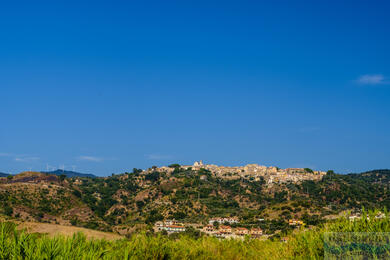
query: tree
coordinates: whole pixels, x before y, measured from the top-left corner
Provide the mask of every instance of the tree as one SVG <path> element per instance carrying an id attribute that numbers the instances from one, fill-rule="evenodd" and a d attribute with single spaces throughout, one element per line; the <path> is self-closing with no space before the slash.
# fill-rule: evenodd
<path id="1" fill-rule="evenodd" d="M 183 219 L 188 216 L 183 212 L 175 212 L 173 215 L 173 217 L 176 219 L 180 219 L 178 220 Z"/>
<path id="2" fill-rule="evenodd" d="M 304 168 L 304 171 L 308 173 L 313 173 L 313 170 L 309 168 Z"/>
<path id="3" fill-rule="evenodd" d="M 73 193 L 76 197 L 81 198 L 82 195 L 80 191 L 76 189 L 73 191 Z"/>
<path id="4" fill-rule="evenodd" d="M 143 170 L 141 169 L 133 168 L 133 172 L 132 173 L 136 175 L 140 173 L 142 173 Z"/>
<path id="5" fill-rule="evenodd" d="M 145 222 L 148 224 L 155 223 L 156 221 L 160 221 L 164 219 L 164 218 L 158 211 L 154 209 L 154 211 L 153 209 L 147 217 L 146 216 Z"/>
<path id="6" fill-rule="evenodd" d="M 145 175 L 145 180 L 149 180 L 154 182 L 158 180 L 160 177 L 160 173 L 157 171 L 153 171 L 152 173 Z"/>
<path id="7" fill-rule="evenodd" d="M 70 222 L 72 226 L 76 226 L 78 222 L 78 219 L 75 217 L 71 219 Z"/>
<path id="8" fill-rule="evenodd" d="M 145 205 L 144 201 L 136 201 L 136 204 L 138 209 L 143 209 L 141 208 Z"/>
<path id="9" fill-rule="evenodd" d="M 218 221 L 214 221 L 213 224 L 213 225 L 217 230 L 219 227 L 219 222 Z"/>
<path id="10" fill-rule="evenodd" d="M 65 180 L 66 176 L 65 174 L 60 174 L 62 175 L 59 175 L 60 182 L 63 182 Z"/>
<path id="11" fill-rule="evenodd" d="M 197 239 L 201 236 L 201 232 L 193 227 L 192 226 L 188 226 L 185 231 L 184 234 L 187 235 L 192 238 Z"/>
<path id="12" fill-rule="evenodd" d="M 8 204 L 4 206 L 4 214 L 8 216 L 12 216 L 13 212 L 13 208 L 12 207 L 11 208 Z"/>

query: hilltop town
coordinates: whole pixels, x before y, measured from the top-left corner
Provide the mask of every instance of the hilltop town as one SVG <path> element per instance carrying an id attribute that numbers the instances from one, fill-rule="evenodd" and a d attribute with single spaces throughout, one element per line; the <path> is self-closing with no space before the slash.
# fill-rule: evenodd
<path id="1" fill-rule="evenodd" d="M 180 165 L 176 164 L 168 166 L 159 167 L 155 167 L 145 170 L 144 173 L 147 174 L 156 171 L 171 174 L 178 168 L 183 169 L 189 169 L 197 171 L 201 171 L 202 169 L 210 171 L 213 176 L 229 180 L 229 179 L 233 180 L 242 178 L 253 181 L 258 181 L 263 179 L 267 185 L 271 185 L 275 183 L 285 183 L 289 182 L 298 183 L 307 180 L 319 181 L 326 175 L 326 172 L 320 171 L 314 171 L 308 168 L 292 168 L 282 169 L 272 166 L 269 167 L 256 164 L 250 164 L 243 166 L 237 166 L 233 167 L 225 166 L 219 166 L 211 164 L 204 164 L 203 161 L 197 161 L 192 165 Z"/>

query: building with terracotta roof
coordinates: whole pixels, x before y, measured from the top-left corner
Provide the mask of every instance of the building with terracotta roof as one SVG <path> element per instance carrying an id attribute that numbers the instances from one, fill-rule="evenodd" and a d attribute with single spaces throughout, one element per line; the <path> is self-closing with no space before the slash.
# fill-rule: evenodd
<path id="1" fill-rule="evenodd" d="M 235 229 L 235 234 L 239 236 L 244 236 L 249 234 L 249 230 L 247 228 L 241 227 L 239 227 Z"/>
<path id="2" fill-rule="evenodd" d="M 249 234 L 253 237 L 258 237 L 262 235 L 263 233 L 262 229 L 258 228 L 252 228 L 249 233 L 251 233 Z"/>
<path id="3" fill-rule="evenodd" d="M 229 226 L 221 225 L 219 228 L 219 232 L 225 234 L 231 234 L 232 232 L 232 228 Z"/>
<path id="4" fill-rule="evenodd" d="M 154 227 L 154 231 L 156 232 L 160 232 L 164 230 L 165 230 L 169 233 L 180 232 L 184 232 L 186 229 L 182 224 L 174 220 L 167 220 L 165 221 L 159 221 L 155 223 Z"/>
<path id="5" fill-rule="evenodd" d="M 206 233 L 211 233 L 215 231 L 215 229 L 213 225 L 207 225 L 203 227 L 202 231 Z"/>

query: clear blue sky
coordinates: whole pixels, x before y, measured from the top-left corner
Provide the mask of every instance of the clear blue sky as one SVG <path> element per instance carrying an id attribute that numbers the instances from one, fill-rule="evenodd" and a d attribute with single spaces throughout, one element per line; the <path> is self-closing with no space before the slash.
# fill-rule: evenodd
<path id="1" fill-rule="evenodd" d="M 66 169 L 105 175 L 171 163 L 189 164 L 198 159 L 220 165 L 239 165 L 254 163 L 284 167 L 308 167 L 324 170 L 332 169 L 343 173 L 390 167 L 390 1 L 217 1 L 24 1 L 2 2 L 0 9 L 0 171 L 13 173 L 29 169 L 38 170 L 65 165 Z"/>

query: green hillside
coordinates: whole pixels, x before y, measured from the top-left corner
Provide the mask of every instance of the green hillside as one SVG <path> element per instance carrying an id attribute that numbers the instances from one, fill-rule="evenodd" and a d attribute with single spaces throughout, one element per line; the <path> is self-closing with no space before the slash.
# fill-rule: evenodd
<path id="1" fill-rule="evenodd" d="M 288 219 L 300 219 L 307 225 L 315 226 L 347 210 L 358 211 L 362 208 L 370 209 L 390 207 L 389 184 L 390 186 L 390 170 L 378 170 L 357 174 L 342 175 L 330 172 L 320 181 L 307 181 L 297 184 L 291 183 L 267 185 L 261 179 L 257 181 L 245 179 L 228 180 L 214 177 L 211 173 L 203 169 L 198 171 L 178 169 L 171 175 L 155 171 L 145 175 L 139 170 L 103 178 L 69 178 L 39 173 L 24 173 L 8 178 L 0 178 L 0 214 L 16 219 L 78 226 L 107 231 L 116 231 L 125 227 L 133 228 L 130 232 L 141 229 L 148 230 L 153 223 L 160 220 L 173 218 L 188 223 L 206 223 L 210 217 L 220 217 L 235 216 L 240 219 L 240 226 L 249 227 L 261 227 L 268 235 L 280 231 L 287 234 L 293 230 L 288 224 Z"/>

